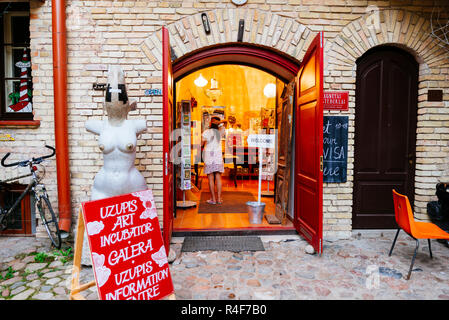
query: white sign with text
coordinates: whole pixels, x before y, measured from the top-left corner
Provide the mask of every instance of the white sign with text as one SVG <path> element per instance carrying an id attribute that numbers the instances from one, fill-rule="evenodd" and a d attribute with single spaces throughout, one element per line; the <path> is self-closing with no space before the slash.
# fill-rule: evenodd
<path id="1" fill-rule="evenodd" d="M 248 146 L 251 147 L 271 148 L 275 148 L 275 134 L 249 134 L 247 140 Z"/>

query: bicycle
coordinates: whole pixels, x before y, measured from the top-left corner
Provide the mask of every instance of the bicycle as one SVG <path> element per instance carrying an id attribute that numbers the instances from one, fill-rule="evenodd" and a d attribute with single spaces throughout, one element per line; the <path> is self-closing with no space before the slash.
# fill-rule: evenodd
<path id="1" fill-rule="evenodd" d="M 0 231 L 6 230 L 8 227 L 8 223 L 12 213 L 19 205 L 26 194 L 30 192 L 33 194 L 36 201 L 36 205 L 44 226 L 53 245 L 59 250 L 61 246 L 61 236 L 56 216 L 51 206 L 45 186 L 39 180 L 43 177 L 39 177 L 37 173 L 38 169 L 36 165 L 41 163 L 46 159 L 55 155 L 55 148 L 47 145 L 45 147 L 52 150 L 52 154 L 30 159 L 7 164 L 4 162 L 10 155 L 9 151 L 2 159 L 0 164 L 4 167 L 11 167 L 15 166 L 22 167 L 29 167 L 31 173 L 20 176 L 1 181 L 0 182 L 0 191 L 7 188 L 6 182 L 12 181 L 31 176 L 32 177 L 30 182 L 25 189 L 9 208 L 0 207 Z"/>

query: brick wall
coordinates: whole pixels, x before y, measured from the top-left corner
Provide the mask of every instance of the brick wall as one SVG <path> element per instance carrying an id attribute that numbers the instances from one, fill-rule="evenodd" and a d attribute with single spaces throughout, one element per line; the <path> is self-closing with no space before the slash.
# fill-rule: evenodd
<path id="1" fill-rule="evenodd" d="M 237 7 L 227 0 L 171 1 L 67 1 L 69 137 L 73 213 L 76 217 L 79 202 L 88 200 L 93 179 L 102 164 L 102 157 L 97 147 L 96 137 L 83 129 L 86 119 L 103 117 L 103 92 L 91 90 L 94 82 L 106 82 L 107 65 L 120 64 L 127 73 L 128 97 L 138 100 L 138 108 L 129 117 L 147 119 L 148 130 L 138 142 L 136 165 L 155 194 L 160 214 L 162 206 L 162 98 L 144 96 L 144 89 L 161 88 L 161 56 L 160 27 L 167 24 L 171 36 L 173 49 L 177 57 L 206 46 L 237 40 L 237 25 L 240 18 L 245 19 L 245 31 L 243 41 L 275 48 L 301 61 L 309 42 L 318 31 L 325 31 L 325 89 L 349 90 L 349 109 L 350 124 L 348 174 L 348 182 L 343 184 L 324 184 L 324 234 L 326 238 L 348 238 L 351 232 L 355 86 L 355 60 L 370 48 L 383 43 L 395 43 L 406 47 L 420 62 L 415 209 L 419 217 L 425 217 L 425 204 L 434 196 L 434 186 L 437 181 L 449 179 L 448 149 L 449 131 L 448 127 L 449 73 L 448 55 L 429 34 L 429 19 L 434 1 L 391 0 L 387 1 L 346 0 L 249 0 L 243 7 Z M 35 129 L 0 128 L 14 135 L 15 142 L 1 142 L 0 152 L 19 151 L 21 155 L 44 151 L 44 142 L 54 141 L 51 30 L 51 1 L 31 0 L 31 46 L 33 69 L 35 117 L 41 120 L 41 126 Z M 47 165 L 47 175 L 45 179 L 56 207 L 55 163 L 53 159 Z M 428 87 L 444 89 L 444 102 L 434 103 L 425 102 Z M 201 12 L 207 12 L 211 25 L 211 35 L 204 34 L 200 18 Z M 0 180 L 11 173 L 0 171 Z"/>

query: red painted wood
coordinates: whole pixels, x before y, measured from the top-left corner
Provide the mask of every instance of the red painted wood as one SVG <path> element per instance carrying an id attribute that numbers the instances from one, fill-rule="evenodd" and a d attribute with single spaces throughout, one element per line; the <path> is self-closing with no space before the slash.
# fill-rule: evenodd
<path id="1" fill-rule="evenodd" d="M 174 211 L 174 177 L 173 162 L 170 161 L 170 151 L 172 148 L 173 142 L 170 138 L 172 134 L 173 128 L 173 75 L 170 50 L 169 35 L 168 30 L 164 26 L 162 29 L 162 39 L 163 51 L 162 55 L 163 59 L 162 66 L 163 96 L 163 172 L 163 234 L 166 252 L 168 255 L 173 227 Z"/>
<path id="2" fill-rule="evenodd" d="M 34 127 L 39 127 L 40 125 L 40 120 L 3 120 L 1 121 L 0 122 L 0 127 L 5 126 L 3 127 L 11 126 L 15 126 Z"/>
<path id="3" fill-rule="evenodd" d="M 296 97 L 295 106 L 296 110 L 295 147 L 295 208 L 294 225 L 297 230 L 314 248 L 317 253 L 322 254 L 322 241 L 323 219 L 322 204 L 323 174 L 320 165 L 320 159 L 323 155 L 323 49 L 322 45 L 323 35 L 321 31 L 311 43 L 301 64 L 296 81 Z"/>

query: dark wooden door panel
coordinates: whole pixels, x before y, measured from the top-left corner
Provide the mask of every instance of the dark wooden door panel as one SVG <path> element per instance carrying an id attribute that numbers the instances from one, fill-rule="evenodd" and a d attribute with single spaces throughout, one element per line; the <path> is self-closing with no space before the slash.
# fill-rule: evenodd
<path id="1" fill-rule="evenodd" d="M 353 228 L 392 228 L 396 227 L 392 197 L 392 188 L 405 193 L 413 204 L 414 192 L 414 181 L 417 107 L 417 84 L 418 66 L 414 58 L 407 53 L 397 48 L 383 47 L 369 52 L 357 62 L 356 99 L 355 140 L 354 185 Z"/>
<path id="2" fill-rule="evenodd" d="M 378 107 L 381 103 L 381 89 L 380 91 L 382 65 L 381 61 L 375 61 L 361 73 L 360 77 L 364 80 L 360 84 L 362 92 L 370 92 L 370 95 L 364 95 L 360 97 L 360 103 L 364 106 L 363 111 L 365 112 L 356 114 L 356 125 L 357 130 L 355 136 L 355 140 L 356 146 L 362 147 L 366 151 L 359 154 L 358 163 L 358 172 L 366 172 L 377 173 L 380 165 L 381 157 L 378 146 L 380 142 L 378 134 L 372 134 L 381 131 L 381 124 L 378 113 L 379 112 Z"/>
<path id="3" fill-rule="evenodd" d="M 394 211 L 392 211 L 391 204 L 387 201 L 378 202 L 380 197 L 386 199 L 391 198 L 391 190 L 394 189 L 399 190 L 404 188 L 403 181 L 385 181 L 387 182 L 379 181 L 359 181 L 357 184 L 357 190 L 355 190 L 356 197 L 355 202 L 356 206 L 353 211 L 358 215 L 354 218 L 358 220 L 362 220 L 363 223 L 369 226 L 374 226 L 379 225 L 381 220 L 382 228 L 395 228 L 396 226 L 394 216 Z"/>

